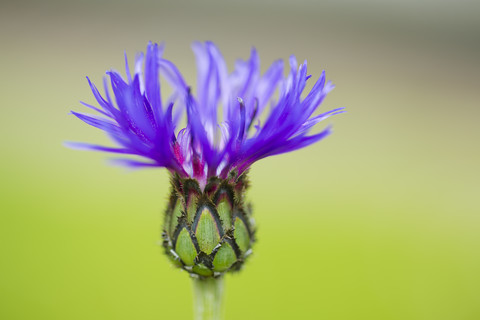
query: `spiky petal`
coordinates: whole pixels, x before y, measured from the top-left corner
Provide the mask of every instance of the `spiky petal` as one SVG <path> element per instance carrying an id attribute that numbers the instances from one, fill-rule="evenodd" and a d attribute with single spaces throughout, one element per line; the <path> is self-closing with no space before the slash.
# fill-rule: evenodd
<path id="1" fill-rule="evenodd" d="M 198 68 L 197 90 L 194 95 L 174 64 L 162 57 L 163 46 L 149 43 L 145 55 L 137 54 L 133 76 L 126 61 L 126 79 L 114 71 L 107 72 L 114 101 L 110 96 L 110 89 L 105 81 L 105 95 L 101 94 L 94 84 L 87 80 L 100 108 L 84 103 L 88 107 L 98 112 L 100 116 L 71 112 L 83 121 L 106 132 L 118 146 L 114 148 L 73 142 L 72 147 L 83 148 L 120 154 L 140 156 L 149 160 L 145 162 L 134 159 L 119 159 L 119 163 L 132 167 L 156 166 L 166 168 L 184 178 L 189 177 L 197 179 L 203 188 L 209 178 L 217 176 L 224 179 L 234 170 L 241 175 L 255 162 L 265 157 L 288 152 L 307 146 L 324 138 L 332 131 L 329 126 L 318 134 L 308 135 L 311 128 L 321 121 L 333 115 L 343 112 L 343 107 L 317 115 L 313 115 L 326 96 L 333 88 L 332 83 L 326 81 L 324 71 L 309 93 L 302 99 L 302 94 L 308 79 L 306 62 L 298 67 L 295 57 L 291 56 L 289 61 L 290 69 L 288 76 L 283 76 L 283 62 L 279 60 L 273 63 L 264 74 L 260 73 L 260 61 L 256 50 L 252 49 L 250 58 L 246 61 L 237 60 L 234 71 L 230 73 L 220 52 L 212 42 L 201 43 L 195 42 L 193 46 Z M 160 75 L 173 87 L 173 94 L 163 101 L 161 93 Z M 187 119 L 185 129 L 178 128 L 183 114 Z M 263 116 L 269 106 L 268 115 Z"/>

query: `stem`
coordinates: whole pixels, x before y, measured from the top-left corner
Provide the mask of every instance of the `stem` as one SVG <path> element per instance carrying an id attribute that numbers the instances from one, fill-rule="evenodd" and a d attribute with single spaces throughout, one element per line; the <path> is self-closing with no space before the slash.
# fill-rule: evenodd
<path id="1" fill-rule="evenodd" d="M 194 320 L 221 320 L 223 317 L 222 311 L 223 283 L 223 277 L 215 278 L 212 277 L 208 278 L 193 278 L 194 300 Z"/>

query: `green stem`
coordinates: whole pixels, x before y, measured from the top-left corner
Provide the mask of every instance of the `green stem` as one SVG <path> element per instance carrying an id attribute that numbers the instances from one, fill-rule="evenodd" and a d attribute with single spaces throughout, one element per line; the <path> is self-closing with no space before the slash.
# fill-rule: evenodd
<path id="1" fill-rule="evenodd" d="M 194 320 L 219 320 L 223 319 L 222 307 L 223 287 L 223 277 L 215 278 L 212 277 L 208 278 L 193 278 L 194 300 Z"/>

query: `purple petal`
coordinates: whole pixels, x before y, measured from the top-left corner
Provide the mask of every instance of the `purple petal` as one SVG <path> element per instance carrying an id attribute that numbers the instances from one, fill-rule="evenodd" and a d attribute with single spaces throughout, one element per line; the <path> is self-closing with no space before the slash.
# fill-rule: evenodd
<path id="1" fill-rule="evenodd" d="M 117 110 L 113 107 L 113 105 L 110 100 L 107 102 L 101 95 L 95 85 L 91 82 L 89 78 L 87 76 L 87 80 L 91 89 L 92 93 L 93 93 L 95 98 L 101 107 L 105 110 L 109 112 L 114 116 Z"/>
<path id="2" fill-rule="evenodd" d="M 128 167 L 133 169 L 137 168 L 152 167 L 163 167 L 163 165 L 158 163 L 151 163 L 143 162 L 135 160 L 127 159 L 123 159 L 119 158 L 121 159 L 111 159 L 109 162 L 114 165 L 116 165 Z"/>
<path id="3" fill-rule="evenodd" d="M 159 60 L 162 54 L 163 50 L 163 46 L 159 46 L 156 44 L 149 43 L 147 47 L 146 55 L 145 70 L 145 93 L 153 111 L 154 116 L 156 123 L 161 123 L 162 113 L 162 108 L 160 88 L 159 75 Z"/>
<path id="4" fill-rule="evenodd" d="M 130 71 L 128 60 L 126 52 L 124 53 L 125 61 L 125 66 L 127 79 L 128 83 L 131 83 L 132 81 L 132 77 Z"/>
<path id="5" fill-rule="evenodd" d="M 97 116 L 91 115 L 87 115 L 71 111 L 71 113 L 81 120 L 90 125 L 100 129 L 106 131 L 114 133 L 118 133 L 121 129 L 114 123 L 110 121 L 107 119 L 101 118 Z"/>
<path id="6" fill-rule="evenodd" d="M 81 150 L 88 150 L 101 151 L 113 153 L 128 154 L 138 154 L 127 148 L 116 148 L 108 147 L 97 145 L 85 143 L 75 142 L 66 142 L 65 145 L 69 147 L 69 148 Z"/>
<path id="7" fill-rule="evenodd" d="M 112 115 L 108 113 L 103 111 L 103 110 L 96 108 L 96 107 L 84 102 L 80 101 L 81 104 L 87 107 L 100 113 L 105 116 L 109 117 L 110 119 L 112 116 Z"/>

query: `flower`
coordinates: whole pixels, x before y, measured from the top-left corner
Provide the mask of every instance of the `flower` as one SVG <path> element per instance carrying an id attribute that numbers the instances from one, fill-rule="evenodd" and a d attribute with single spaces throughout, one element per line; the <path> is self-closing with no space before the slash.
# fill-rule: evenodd
<path id="1" fill-rule="evenodd" d="M 132 76 L 126 55 L 126 79 L 114 71 L 106 72 L 110 78 L 110 90 L 106 78 L 104 82 L 105 92 L 103 96 L 94 84 L 87 78 L 94 96 L 101 108 L 82 102 L 82 104 L 96 111 L 101 115 L 89 115 L 71 111 L 74 115 L 88 124 L 105 131 L 118 146 L 111 147 L 82 143 L 69 143 L 73 147 L 144 157 L 149 160 L 119 159 L 118 163 L 131 167 L 166 167 L 172 174 L 170 199 L 166 210 L 162 236 L 164 249 L 175 265 L 200 278 L 220 277 L 225 272 L 239 270 L 250 253 L 255 239 L 255 227 L 250 208 L 244 197 L 249 184 L 245 173 L 253 163 L 263 158 L 303 148 L 326 137 L 332 131 L 329 126 L 319 133 L 309 135 L 309 130 L 319 122 L 333 115 L 343 112 L 343 107 L 313 115 L 334 85 L 326 81 L 324 71 L 306 96 L 302 97 L 308 79 L 306 62 L 298 67 L 294 55 L 289 58 L 290 71 L 285 78 L 283 60 L 275 61 L 265 73 L 261 74 L 259 58 L 254 48 L 248 61 L 238 61 L 233 72 L 229 73 L 222 55 L 212 42 L 193 44 L 198 70 L 197 89 L 194 95 L 174 64 L 162 57 L 163 45 L 149 43 L 145 54 L 137 55 Z M 160 76 L 172 87 L 172 94 L 166 100 L 162 99 Z M 180 124 L 186 115 L 186 126 L 180 130 Z M 111 99 L 111 89 L 116 103 Z"/>
<path id="2" fill-rule="evenodd" d="M 182 177 L 190 177 L 198 180 L 203 187 L 211 176 L 224 178 L 234 169 L 240 174 L 244 172 L 255 162 L 266 157 L 292 151 L 309 145 L 322 139 L 332 132 L 330 126 L 316 134 L 308 135 L 311 128 L 319 122 L 333 115 L 343 112 L 343 107 L 312 116 L 326 96 L 334 87 L 330 82 L 326 82 L 324 71 L 305 98 L 301 98 L 308 79 L 306 62 L 298 67 L 294 55 L 289 58 L 290 71 L 285 78 L 283 60 L 275 61 L 265 73 L 261 74 L 259 56 L 253 47 L 249 60 L 237 60 L 234 71 L 230 73 L 220 52 L 212 42 L 201 43 L 197 42 L 192 45 L 196 58 L 198 73 L 196 94 L 193 93 L 174 64 L 162 57 L 165 46 L 149 43 L 145 53 L 136 56 L 133 76 L 130 71 L 126 55 L 126 79 L 114 71 L 107 72 L 115 101 L 112 100 L 106 79 L 104 79 L 105 93 L 103 97 L 93 82 L 87 79 L 100 108 L 81 102 L 85 106 L 97 111 L 100 116 L 71 112 L 77 117 L 88 124 L 103 130 L 119 146 L 111 147 L 81 143 L 69 143 L 72 147 L 138 156 L 148 159 L 147 162 L 130 159 L 120 159 L 115 162 L 131 167 L 164 167 Z M 162 99 L 160 75 L 168 82 L 174 91 L 167 100 Z M 182 118 L 186 114 L 186 128 L 179 129 Z"/>

